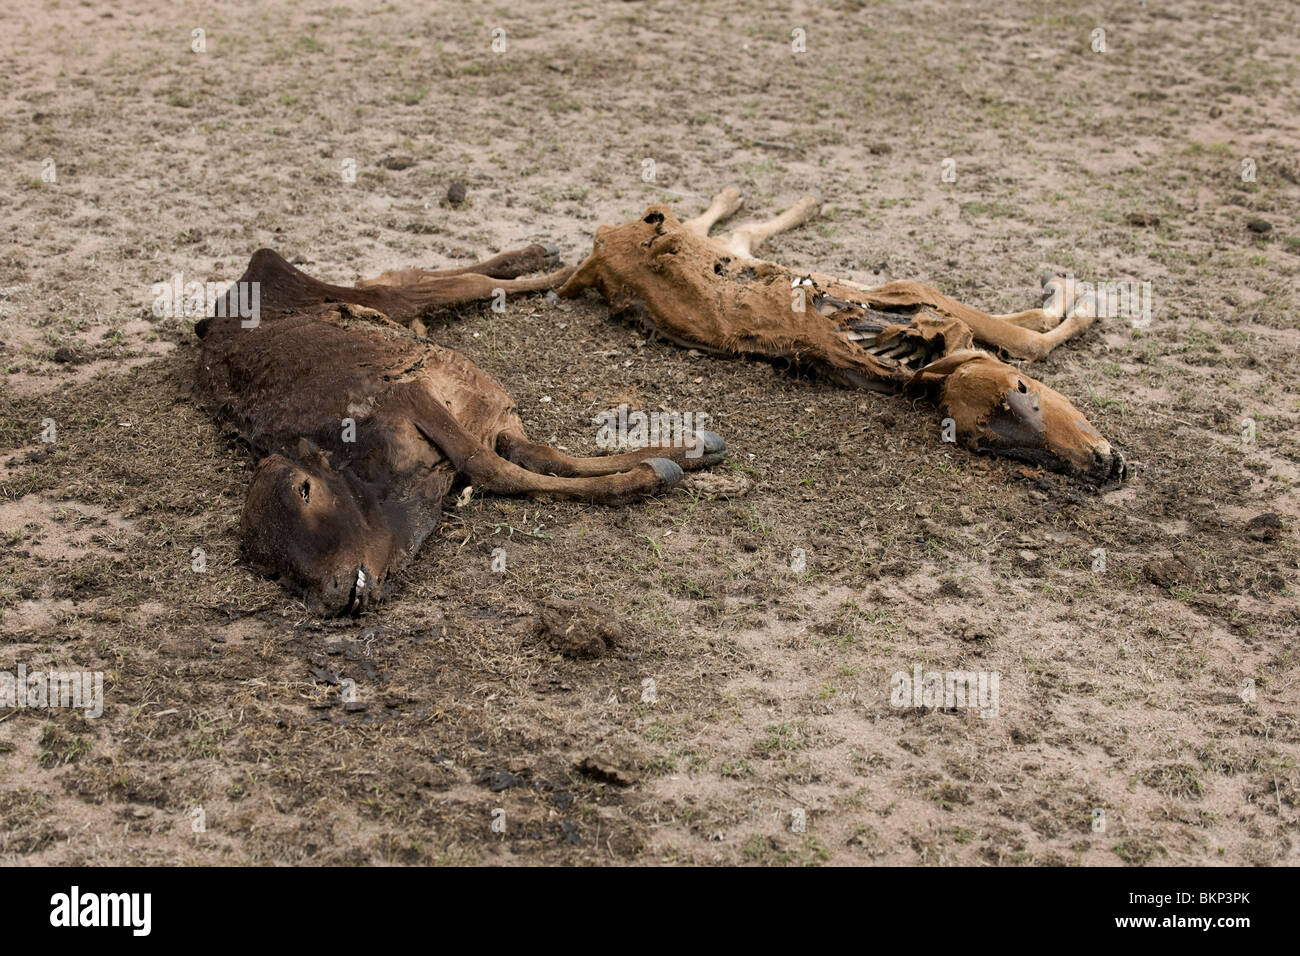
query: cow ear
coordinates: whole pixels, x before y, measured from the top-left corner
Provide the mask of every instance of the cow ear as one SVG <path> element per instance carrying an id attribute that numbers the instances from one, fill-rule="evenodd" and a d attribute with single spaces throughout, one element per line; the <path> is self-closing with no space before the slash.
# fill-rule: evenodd
<path id="1" fill-rule="evenodd" d="M 948 354 L 926 365 L 913 374 L 904 388 L 905 392 L 924 390 L 946 378 L 960 367 L 968 362 L 988 357 L 987 353 L 976 349 L 961 349 Z"/>

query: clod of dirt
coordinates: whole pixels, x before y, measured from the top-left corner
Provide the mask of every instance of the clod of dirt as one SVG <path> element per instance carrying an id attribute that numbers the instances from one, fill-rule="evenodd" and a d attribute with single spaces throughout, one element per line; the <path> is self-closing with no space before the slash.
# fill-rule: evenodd
<path id="1" fill-rule="evenodd" d="M 1253 219 L 1246 223 L 1249 230 L 1258 234 L 1265 234 L 1273 230 L 1273 225 L 1266 220 L 1260 219 Z"/>
<path id="2" fill-rule="evenodd" d="M 378 165 L 389 170 L 398 171 L 404 170 L 415 166 L 415 161 L 412 157 L 403 155 L 386 156 L 379 161 Z"/>
<path id="3" fill-rule="evenodd" d="M 524 785 L 525 781 L 522 776 L 504 770 L 484 772 L 475 778 L 475 783 L 488 783 L 489 791 L 495 793 L 502 792 L 508 789 Z"/>
<path id="4" fill-rule="evenodd" d="M 1276 513 L 1263 513 L 1249 520 L 1245 526 L 1246 534 L 1252 539 L 1263 542 L 1273 542 L 1281 536 L 1285 528 L 1280 516 Z"/>
<path id="5" fill-rule="evenodd" d="M 574 658 L 594 658 L 602 656 L 609 650 L 621 644 L 627 644 L 632 634 L 629 626 L 593 604 L 585 602 L 570 602 L 557 598 L 548 598 L 539 608 L 535 633 L 547 639 L 552 646 L 563 655 Z"/>
<path id="6" fill-rule="evenodd" d="M 1011 728 L 1010 735 L 1012 742 L 1018 745 L 1027 745 L 1035 743 L 1040 739 L 1040 734 L 1037 728 L 1030 724 L 1023 725 Z"/>
<path id="7" fill-rule="evenodd" d="M 1133 212 L 1128 215 L 1128 222 L 1132 225 L 1140 227 L 1150 227 L 1158 225 L 1160 221 L 1159 215 L 1147 212 Z"/>
<path id="8" fill-rule="evenodd" d="M 1197 577 L 1196 570 L 1180 557 L 1170 556 L 1170 557 L 1152 560 L 1145 566 L 1144 571 L 1148 579 L 1159 586 L 1169 588 L 1192 583 Z"/>
<path id="9" fill-rule="evenodd" d="M 952 579 L 945 579 L 935 591 L 935 595 L 941 597 L 950 597 L 959 598 L 967 596 L 967 594 L 958 582 Z"/>
<path id="10" fill-rule="evenodd" d="M 467 192 L 467 188 L 465 184 L 460 182 L 456 182 L 449 185 L 446 195 L 446 199 L 449 204 L 453 206 L 459 206 L 466 200 Z"/>
<path id="11" fill-rule="evenodd" d="M 71 348 L 64 346 L 57 348 L 53 355 L 54 361 L 61 364 L 69 364 L 76 363 L 79 358 L 78 354 Z"/>
<path id="12" fill-rule="evenodd" d="M 1043 568 L 1043 561 L 1042 556 L 1033 551 L 1025 549 L 1021 549 L 1017 553 L 1016 557 L 1018 566 L 1026 573 L 1037 575 Z"/>
<path id="13" fill-rule="evenodd" d="M 992 640 L 994 635 L 976 624 L 963 619 L 959 624 L 957 635 L 962 641 L 980 644 L 984 644 Z"/>
<path id="14" fill-rule="evenodd" d="M 626 760 L 603 755 L 589 755 L 574 765 L 576 771 L 600 781 L 624 787 L 633 785 L 640 779 Z"/>

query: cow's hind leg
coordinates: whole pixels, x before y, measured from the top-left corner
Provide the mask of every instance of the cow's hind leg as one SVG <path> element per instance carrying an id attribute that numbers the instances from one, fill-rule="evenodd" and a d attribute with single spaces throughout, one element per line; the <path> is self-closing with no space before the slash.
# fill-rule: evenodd
<path id="1" fill-rule="evenodd" d="M 521 249 L 504 252 L 485 261 L 462 267 L 439 270 L 428 270 L 415 268 L 389 271 L 371 279 L 360 280 L 355 284 L 358 289 L 381 285 L 397 286 L 404 288 L 417 287 L 427 280 L 469 275 L 477 275 L 503 279 L 514 279 L 528 274 L 555 269 L 559 261 L 557 247 L 534 244 Z"/>
<path id="2" fill-rule="evenodd" d="M 743 203 L 743 198 L 737 187 L 729 186 L 716 195 L 705 212 L 682 223 L 683 227 L 701 238 L 707 238 L 709 232 L 716 223 L 733 215 L 740 209 Z"/>
<path id="3" fill-rule="evenodd" d="M 726 442 L 714 432 L 701 430 L 676 442 L 647 446 L 630 452 L 592 457 L 574 457 L 547 445 L 530 440 L 518 424 L 503 431 L 497 438 L 497 450 L 506 459 L 534 472 L 570 477 L 591 477 L 615 474 L 629 470 L 652 458 L 663 458 L 674 462 L 687 472 L 716 464 L 726 457 Z"/>
<path id="4" fill-rule="evenodd" d="M 505 252 L 486 261 L 466 268 L 466 271 L 498 278 L 511 279 L 530 274 L 553 270 L 559 265 L 559 251 L 557 246 L 552 245 L 532 244 L 522 249 Z"/>
<path id="5" fill-rule="evenodd" d="M 500 279 L 473 273 L 423 280 L 419 283 L 402 287 L 403 291 L 427 300 L 422 311 L 426 314 L 454 306 L 491 299 L 501 293 L 508 295 L 549 290 L 557 288 L 565 282 L 573 272 L 573 267 L 567 267 L 555 272 L 539 276 L 510 279 Z"/>
<path id="6" fill-rule="evenodd" d="M 821 207 L 821 196 L 810 193 L 802 197 L 794 206 L 777 216 L 764 222 L 748 223 L 739 227 L 721 240 L 732 255 L 742 258 L 753 258 L 756 251 L 771 237 L 799 226 L 816 216 Z"/>

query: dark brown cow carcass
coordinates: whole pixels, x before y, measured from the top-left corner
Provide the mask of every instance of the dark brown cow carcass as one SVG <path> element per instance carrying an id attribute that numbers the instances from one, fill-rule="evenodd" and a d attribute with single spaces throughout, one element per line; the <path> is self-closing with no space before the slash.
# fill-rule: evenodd
<path id="1" fill-rule="evenodd" d="M 725 443 L 714 433 L 700 431 L 677 445 L 590 458 L 574 458 L 528 439 L 515 405 L 501 387 L 464 355 L 417 338 L 405 327 L 435 310 L 495 294 L 542 290 L 560 284 L 571 269 L 533 279 L 507 278 L 549 264 L 550 251 L 536 245 L 468 269 L 445 273 L 405 270 L 345 288 L 312 280 L 269 249 L 255 253 L 240 283 L 256 283 L 261 311 L 254 322 L 233 314 L 237 286 L 197 328 L 203 347 L 196 391 L 201 402 L 237 429 L 259 459 L 241 519 L 242 540 L 250 557 L 303 591 L 311 605 L 331 614 L 360 609 L 389 593 L 394 573 L 411 559 L 440 518 L 443 501 L 459 476 L 487 493 L 551 495 L 611 504 L 662 491 L 680 480 L 684 469 L 714 464 L 725 454 Z"/>

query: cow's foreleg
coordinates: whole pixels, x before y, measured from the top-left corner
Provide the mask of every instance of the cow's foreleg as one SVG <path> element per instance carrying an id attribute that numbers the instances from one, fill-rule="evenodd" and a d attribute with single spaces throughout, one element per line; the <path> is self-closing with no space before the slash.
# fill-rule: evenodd
<path id="1" fill-rule="evenodd" d="M 498 278 L 511 279 L 530 274 L 555 269 L 559 264 L 559 251 L 557 246 L 551 245 L 532 244 L 522 249 L 504 252 L 484 262 L 466 267 L 459 273 L 473 273 Z"/>
<path id="2" fill-rule="evenodd" d="M 1032 310 L 1019 316 L 1030 316 L 1032 321 L 1012 324 L 1001 317 L 984 314 L 972 309 L 970 313 L 957 316 L 969 326 L 975 339 L 980 342 L 1000 349 L 1014 358 L 1037 360 L 1044 358 L 1057 346 L 1091 326 L 1096 318 L 1096 311 L 1091 302 L 1081 302 L 1061 321 L 1053 325 L 1055 320 L 1043 310 Z M 1038 331 L 1044 326 L 1048 327 L 1048 331 Z M 1034 313 L 1042 313 L 1041 321 Z"/>
<path id="3" fill-rule="evenodd" d="M 1075 283 L 1048 272 L 1043 277 L 1043 288 L 1046 299 L 1043 307 L 1012 314 L 998 314 L 993 317 L 1009 324 L 1041 333 L 1048 332 L 1060 325 L 1067 316 L 1074 311 L 1077 299 Z"/>
<path id="4" fill-rule="evenodd" d="M 506 459 L 534 472 L 569 477 L 591 477 L 615 474 L 627 471 L 652 458 L 670 459 L 686 471 L 712 466 L 725 458 L 726 442 L 712 431 L 698 431 L 678 442 L 647 446 L 631 452 L 593 457 L 576 457 L 568 455 L 550 446 L 530 440 L 519 425 L 504 431 L 497 438 L 497 450 Z"/>
<path id="5" fill-rule="evenodd" d="M 1062 320 L 1063 316 L 1055 316 L 1043 309 L 1032 309 L 1017 313 L 992 315 L 991 317 L 1012 325 L 1037 332 L 1046 332 L 1056 327 Z"/>
<path id="6" fill-rule="evenodd" d="M 1092 325 L 1096 317 L 1096 309 L 1091 299 L 1086 298 L 1075 301 L 1065 318 L 1057 324 L 1053 313 L 1042 310 L 1031 310 L 1005 317 L 988 314 L 949 297 L 930 286 L 910 280 L 899 280 L 871 289 L 851 283 L 837 283 L 864 292 L 868 304 L 873 308 L 886 309 L 902 306 L 927 307 L 956 318 L 969 327 L 976 341 L 998 349 L 1015 358 L 1035 360 L 1044 358 L 1053 348 Z M 1037 331 L 1043 326 L 1049 327 L 1048 331 Z M 827 278 L 833 286 L 837 280 Z"/>
<path id="7" fill-rule="evenodd" d="M 502 290 L 508 295 L 557 289 L 564 284 L 576 269 L 570 266 L 540 276 L 509 279 L 501 279 L 483 275 L 469 274 L 453 278 L 466 293 L 468 297 L 462 301 L 474 301 L 487 299 L 496 295 L 498 290 Z"/>
<path id="8" fill-rule="evenodd" d="M 485 491 L 501 494 L 529 494 L 581 499 L 599 503 L 615 503 L 664 491 L 678 483 L 683 478 L 683 469 L 673 461 L 662 457 L 648 458 L 626 471 L 597 477 L 563 477 L 536 473 L 502 457 L 493 449 L 482 444 L 459 423 L 438 397 L 424 390 L 419 383 L 412 383 L 412 391 L 408 393 L 413 423 L 423 436 L 438 447 L 460 474 Z"/>

